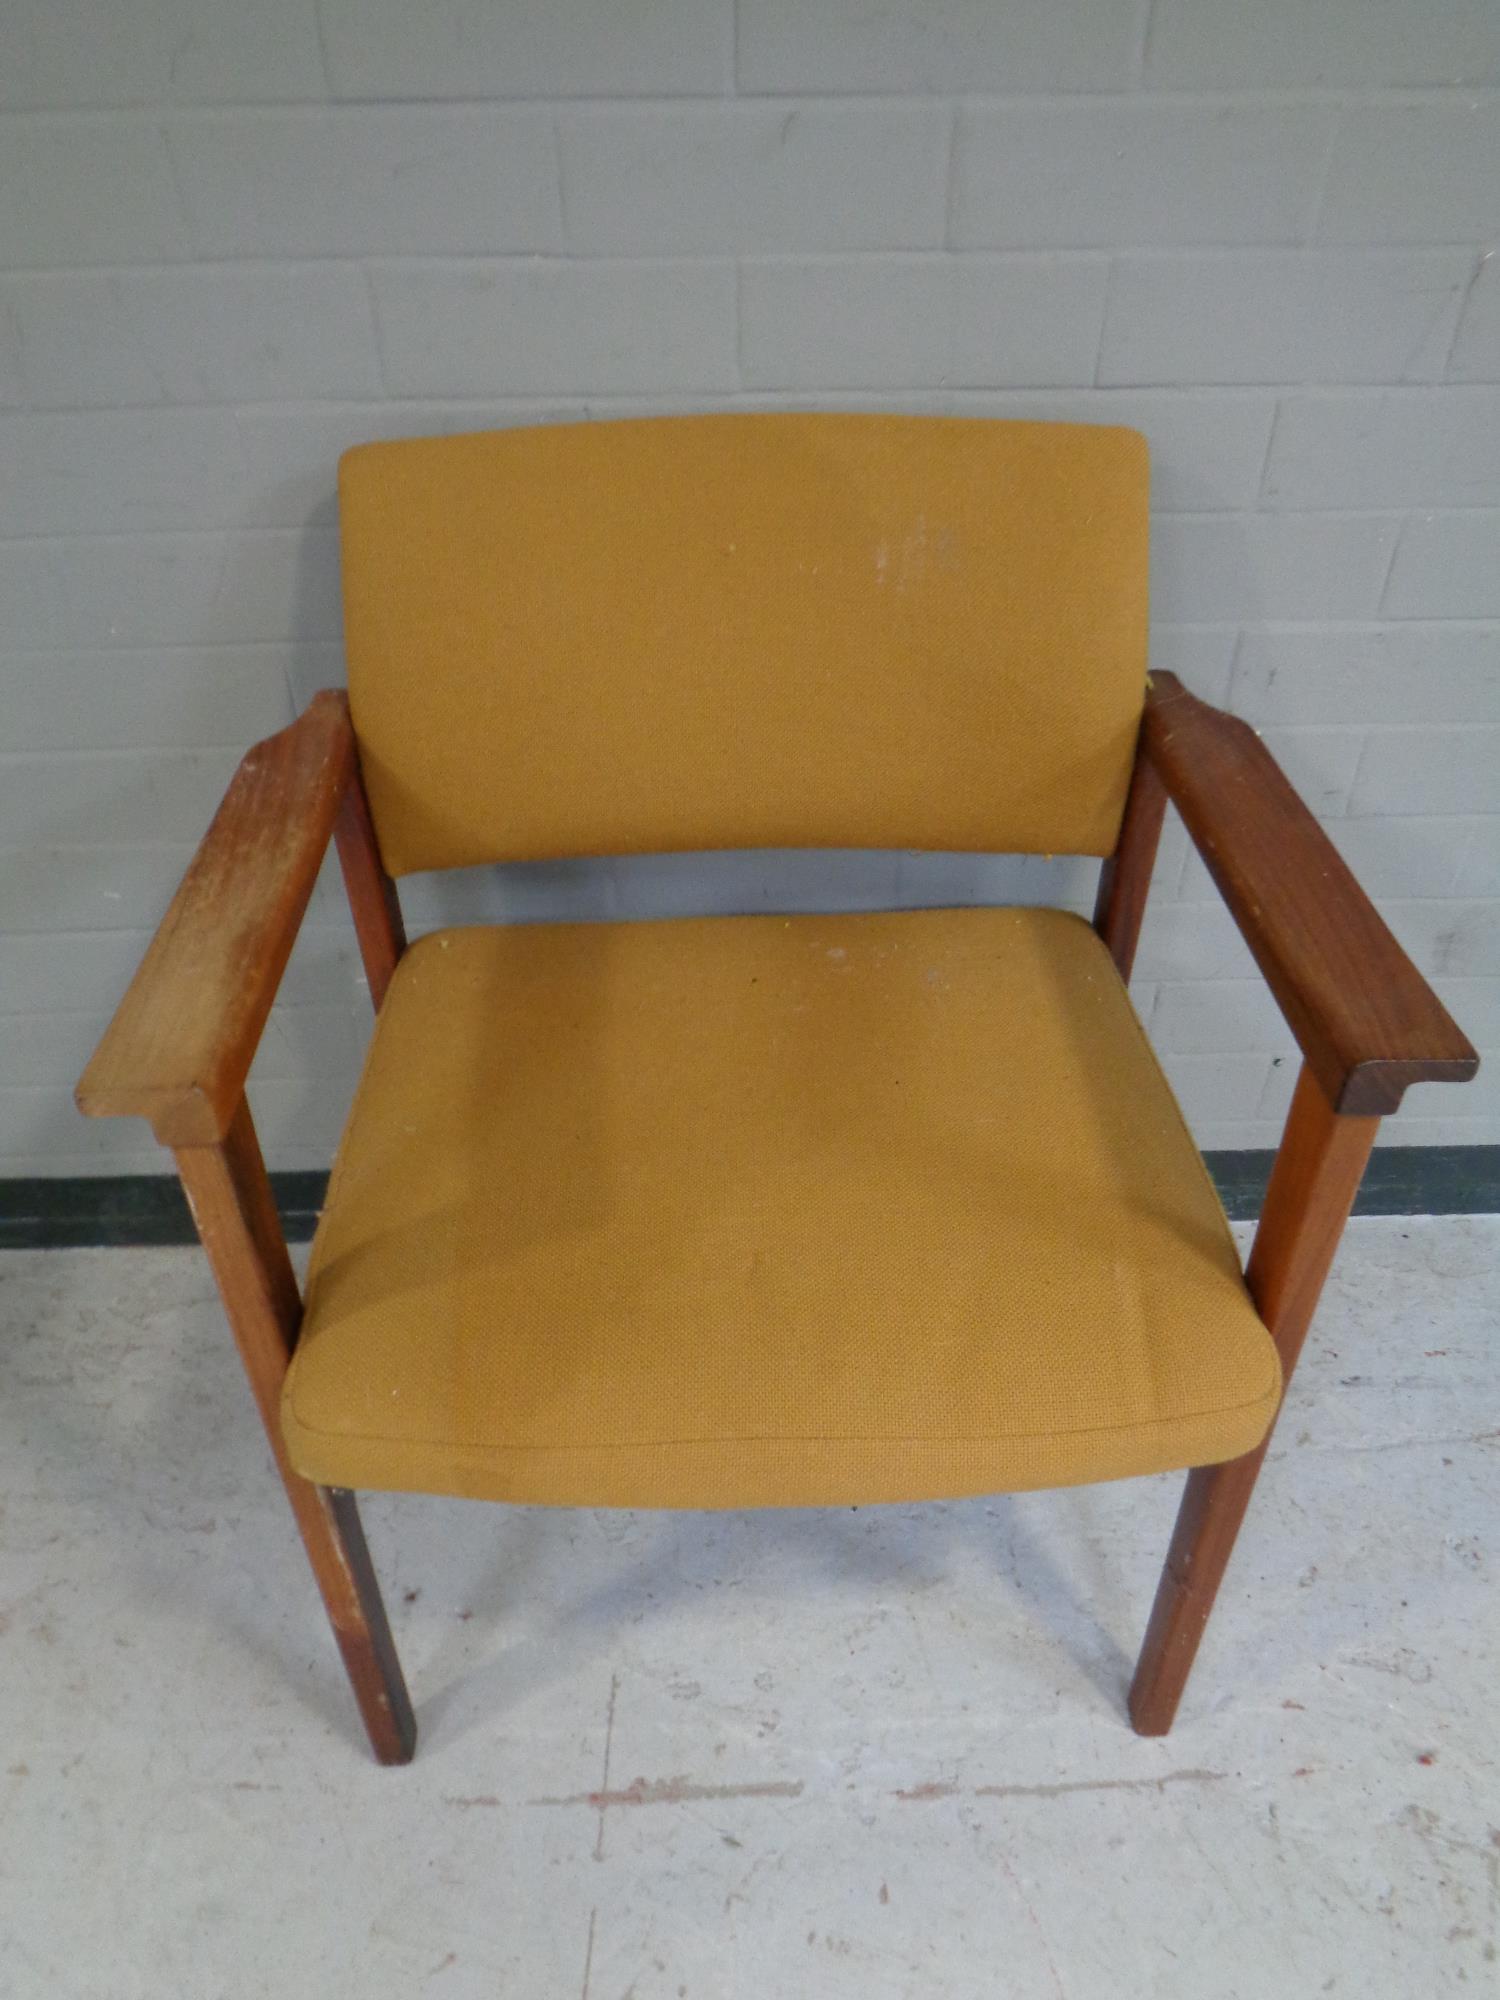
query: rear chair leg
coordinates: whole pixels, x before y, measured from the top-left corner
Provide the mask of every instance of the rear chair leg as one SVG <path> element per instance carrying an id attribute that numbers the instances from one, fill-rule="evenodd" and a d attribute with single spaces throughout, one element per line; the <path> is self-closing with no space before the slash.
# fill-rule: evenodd
<path id="1" fill-rule="evenodd" d="M 408 1763 L 415 1752 L 416 1724 L 352 1492 L 315 1485 L 299 1477 L 287 1462 L 280 1427 L 278 1398 L 301 1321 L 301 1301 L 248 1107 L 242 1098 L 229 1130 L 220 1144 L 177 1149 L 176 1163 L 317 1582 L 376 1758 L 385 1765 Z"/>
<path id="2" fill-rule="evenodd" d="M 1301 1070 L 1246 1271 L 1247 1286 L 1280 1354 L 1284 1380 L 1289 1383 L 1378 1129 L 1379 1119 L 1336 1114 L 1306 1065 Z M 1138 1734 L 1159 1737 L 1170 1729 L 1269 1444 L 1269 1438 L 1255 1452 L 1226 1464 L 1197 1468 L 1190 1474 L 1129 1696 L 1130 1719 Z"/>

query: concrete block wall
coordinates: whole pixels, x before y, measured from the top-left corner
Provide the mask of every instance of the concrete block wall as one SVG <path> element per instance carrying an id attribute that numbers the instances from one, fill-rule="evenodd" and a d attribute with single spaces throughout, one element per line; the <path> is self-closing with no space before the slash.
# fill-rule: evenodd
<path id="1" fill-rule="evenodd" d="M 340 671 L 334 458 L 361 438 L 659 410 L 836 406 L 1126 421 L 1148 433 L 1155 461 L 1154 658 L 1257 725 L 1490 1061 L 1477 1086 L 1413 1092 L 1393 1141 L 1500 1141 L 1500 9 L 1493 0 L 832 0 L 654 0 L 650 7 L 497 0 L 7 0 L 0 33 L 0 1175 L 158 1168 L 145 1128 L 78 1120 L 67 1091 L 160 913 L 239 751 Z M 1088 906 L 1092 865 L 903 855 L 787 856 L 534 867 L 408 886 L 413 926 L 490 912 L 534 916 L 1029 896 Z M 1138 1000 L 1203 1144 L 1273 1144 L 1296 1066 L 1290 1040 L 1179 828 L 1165 840 L 1139 965 Z M 337 889 L 324 881 L 257 1067 L 254 1094 L 273 1162 L 322 1165 L 341 1121 L 368 1018 Z"/>

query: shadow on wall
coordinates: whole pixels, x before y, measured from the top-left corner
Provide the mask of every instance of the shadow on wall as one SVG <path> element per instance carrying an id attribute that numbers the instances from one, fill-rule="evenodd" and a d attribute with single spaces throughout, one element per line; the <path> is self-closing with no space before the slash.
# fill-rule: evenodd
<path id="1" fill-rule="evenodd" d="M 779 912 L 800 913 L 999 904 L 1050 904 L 1090 911 L 1099 864 L 1087 858 L 979 855 L 878 850 L 788 850 L 772 849 L 533 862 L 410 877 L 400 887 L 411 932 L 447 925 L 512 921 L 602 921 Z"/>

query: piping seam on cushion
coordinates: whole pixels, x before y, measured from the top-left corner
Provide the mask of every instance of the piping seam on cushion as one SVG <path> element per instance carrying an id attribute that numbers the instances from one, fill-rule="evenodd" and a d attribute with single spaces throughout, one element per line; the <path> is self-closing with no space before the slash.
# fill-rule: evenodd
<path id="1" fill-rule="evenodd" d="M 714 1446 L 859 1444 L 921 1446 L 929 1449 L 1033 1443 L 1037 1441 L 1113 1435 L 1121 1437 L 1148 1437 L 1170 1428 L 1214 1416 L 1230 1417 L 1253 1409 L 1273 1396 L 1281 1375 L 1278 1364 L 1268 1388 L 1239 1403 L 1194 1409 L 1174 1418 L 1131 1424 L 1113 1424 L 1035 1431 L 964 1435 L 939 1439 L 899 1434 L 773 1434 L 668 1438 L 580 1444 L 472 1443 L 435 1437 L 419 1438 L 376 1433 L 323 1430 L 308 1422 L 297 1409 L 294 1379 L 288 1401 L 296 1421 L 309 1435 L 330 1441 L 490 1453 L 612 1452 Z"/>

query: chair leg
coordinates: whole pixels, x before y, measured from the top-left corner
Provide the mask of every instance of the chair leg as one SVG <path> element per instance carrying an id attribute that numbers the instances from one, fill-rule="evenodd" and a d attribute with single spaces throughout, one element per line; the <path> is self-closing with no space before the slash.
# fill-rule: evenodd
<path id="1" fill-rule="evenodd" d="M 1129 1695 L 1129 1715 L 1136 1733 L 1159 1737 L 1169 1732 L 1264 1458 L 1264 1446 L 1243 1459 L 1191 1470 Z"/>
<path id="2" fill-rule="evenodd" d="M 352 1492 L 316 1486 L 295 1474 L 286 1457 L 278 1416 L 281 1387 L 300 1324 L 301 1302 L 249 1110 L 242 1098 L 228 1132 L 219 1144 L 177 1149 L 175 1161 L 204 1246 L 375 1755 L 382 1764 L 408 1763 L 415 1750 L 415 1721 Z"/>
<path id="3" fill-rule="evenodd" d="M 319 1487 L 299 1479 L 282 1466 L 282 1475 L 374 1754 L 385 1766 L 410 1763 L 416 1748 L 416 1722 L 352 1491 Z M 310 1531 L 297 1489 L 316 1500 L 321 1519 L 318 1527 Z"/>
<path id="4" fill-rule="evenodd" d="M 1284 1384 L 1290 1380 L 1378 1129 L 1379 1119 L 1335 1113 L 1306 1065 L 1301 1071 L 1246 1271 L 1247 1286 L 1280 1354 Z M 1240 1459 L 1191 1471 L 1129 1696 L 1129 1713 L 1137 1733 L 1162 1736 L 1170 1729 L 1269 1444 L 1269 1435 L 1258 1449 Z"/>

